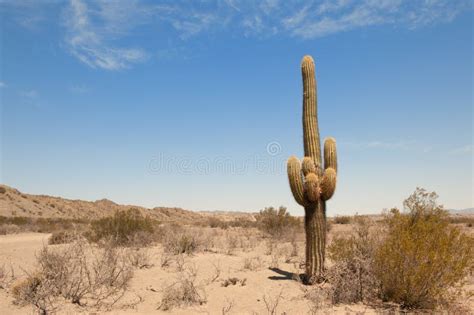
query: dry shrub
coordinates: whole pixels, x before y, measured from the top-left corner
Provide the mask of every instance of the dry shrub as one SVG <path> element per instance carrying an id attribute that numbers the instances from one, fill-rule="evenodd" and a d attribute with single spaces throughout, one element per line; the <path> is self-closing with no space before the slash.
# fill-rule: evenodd
<path id="1" fill-rule="evenodd" d="M 260 269 L 263 267 L 263 263 L 259 255 L 254 257 L 248 257 L 244 259 L 243 268 L 245 270 L 255 271 Z"/>
<path id="2" fill-rule="evenodd" d="M 355 223 L 354 232 L 348 237 L 335 237 L 328 249 L 328 256 L 334 263 L 327 271 L 327 275 L 328 280 L 331 284 L 330 297 L 333 303 L 353 303 L 375 299 L 377 295 L 378 282 L 373 273 L 373 257 L 379 241 L 374 237 L 379 233 L 370 233 L 370 221 L 367 217 L 356 216 L 354 219 Z"/>
<path id="3" fill-rule="evenodd" d="M 301 226 L 300 221 L 296 218 L 290 215 L 285 207 L 281 207 L 277 210 L 272 207 L 268 207 L 261 211 L 256 217 L 257 223 L 257 227 L 264 232 L 268 234 L 273 238 L 279 239 L 287 235 L 297 229 Z"/>
<path id="4" fill-rule="evenodd" d="M 70 243 L 77 239 L 78 237 L 77 233 L 68 231 L 59 231 L 57 232 L 53 232 L 51 236 L 50 236 L 48 240 L 48 244 L 51 245 L 65 244 Z"/>
<path id="5" fill-rule="evenodd" d="M 21 306 L 28 305 L 32 305 L 37 310 L 38 314 L 45 315 L 56 310 L 57 293 L 49 280 L 44 277 L 41 273 L 36 272 L 29 275 L 25 278 L 19 281 L 12 286 L 11 292 L 14 298 L 14 303 Z"/>
<path id="6" fill-rule="evenodd" d="M 331 297 L 334 303 L 364 301 L 379 297 L 385 301 L 398 303 L 402 308 L 434 308 L 454 301 L 467 275 L 474 270 L 474 238 L 461 232 L 457 227 L 450 225 L 447 212 L 436 202 L 437 194 L 419 188 L 403 203 L 408 212 L 401 213 L 396 209 L 392 210 L 381 224 L 381 230 L 370 234 L 368 219 L 356 217 L 355 232 L 350 237 L 342 238 L 335 237 L 327 252 L 335 264 L 326 273 L 332 288 Z"/>
<path id="7" fill-rule="evenodd" d="M 201 305 L 207 302 L 206 297 L 204 289 L 196 285 L 196 272 L 184 272 L 180 274 L 179 280 L 172 284 L 163 288 L 163 295 L 160 304 L 157 308 L 165 311 L 170 310 L 176 307 L 188 306 L 197 304 Z"/>
<path id="8" fill-rule="evenodd" d="M 207 221 L 207 225 L 212 228 L 216 228 L 227 229 L 229 226 L 227 222 L 220 219 L 216 217 L 209 217 Z"/>
<path id="9" fill-rule="evenodd" d="M 191 254 L 199 248 L 201 244 L 200 240 L 194 231 L 176 227 L 177 228 L 170 228 L 166 229 L 163 233 L 162 240 L 165 252 L 175 255 L 184 254 Z"/>
<path id="10" fill-rule="evenodd" d="M 15 279 L 15 273 L 12 265 L 10 263 L 10 268 L 7 268 L 4 263 L 3 265 L 0 265 L 0 289 L 6 289 Z"/>
<path id="11" fill-rule="evenodd" d="M 126 258 L 130 264 L 134 267 L 139 269 L 150 268 L 153 266 L 152 262 L 152 256 L 148 248 L 133 247 L 126 250 Z"/>
<path id="12" fill-rule="evenodd" d="M 82 241 L 78 240 L 68 247 L 53 251 L 44 246 L 38 257 L 38 262 L 40 266 L 40 271 L 43 276 L 50 281 L 52 285 L 61 296 L 73 303 L 81 305 L 84 300 L 91 301 L 93 306 L 107 306 L 115 304 L 124 294 L 132 277 L 132 271 L 125 254 L 117 248 L 111 247 L 97 249 L 92 247 Z"/>
<path id="13" fill-rule="evenodd" d="M 213 266 L 214 270 L 213 274 L 210 279 L 209 278 L 208 284 L 215 282 L 220 276 L 222 271 L 222 266 L 221 268 L 220 260 L 216 261 L 218 262 L 211 262 Z"/>
<path id="14" fill-rule="evenodd" d="M 90 305 L 99 308 L 109 308 L 117 302 L 124 294 L 132 277 L 131 268 L 124 255 L 116 248 L 111 247 L 103 249 L 96 249 L 90 246 L 82 239 L 64 247 L 53 251 L 44 246 L 37 258 L 38 266 L 37 271 L 13 288 L 12 292 L 18 303 L 31 304 L 38 308 L 42 313 L 56 307 L 56 301 L 60 297 L 79 305 Z"/>
<path id="15" fill-rule="evenodd" d="M 138 209 L 131 209 L 124 211 L 118 211 L 111 217 L 106 217 L 92 222 L 90 232 L 88 238 L 92 241 L 97 242 L 106 239 L 112 239 L 119 245 L 138 245 L 145 246 L 151 243 L 154 230 L 154 225 L 156 222 L 148 216 L 144 216 Z"/>
<path id="16" fill-rule="evenodd" d="M 21 232 L 21 228 L 16 225 L 12 224 L 4 224 L 0 225 L 0 235 L 15 234 Z"/>
<path id="17" fill-rule="evenodd" d="M 449 225 L 448 213 L 436 202 L 437 197 L 436 193 L 417 188 L 415 192 L 403 203 L 408 212 L 403 214 L 394 208 L 387 216 L 386 221 L 388 232 L 385 240 L 375 253 L 375 272 L 381 284 L 381 295 L 384 300 L 397 302 L 406 308 L 431 308 L 437 305 L 454 299 L 456 291 L 451 289 L 462 283 L 464 278 L 473 270 L 474 262 L 474 238 L 464 234 L 457 228 Z"/>
<path id="18" fill-rule="evenodd" d="M 317 288 L 319 287 L 316 288 L 311 290 L 307 290 L 304 295 L 304 296 L 308 301 L 309 299 L 309 314 L 313 315 L 320 314 L 325 314 L 320 311 L 326 306 L 326 301 L 330 299 L 330 290 L 327 290 L 323 288 Z"/>
<path id="19" fill-rule="evenodd" d="M 233 231 L 228 231 L 226 234 L 226 253 L 227 255 L 231 255 L 234 253 L 238 246 L 239 239 L 238 235 L 232 232 Z"/>
<path id="20" fill-rule="evenodd" d="M 278 314 L 277 310 L 280 303 L 283 298 L 283 293 L 282 291 L 277 295 L 272 296 L 266 294 L 263 296 L 263 300 L 265 304 L 267 311 L 269 315 L 276 315 Z"/>
<path id="21" fill-rule="evenodd" d="M 334 224 L 350 224 L 351 222 L 351 217 L 349 216 L 335 216 L 333 220 Z"/>

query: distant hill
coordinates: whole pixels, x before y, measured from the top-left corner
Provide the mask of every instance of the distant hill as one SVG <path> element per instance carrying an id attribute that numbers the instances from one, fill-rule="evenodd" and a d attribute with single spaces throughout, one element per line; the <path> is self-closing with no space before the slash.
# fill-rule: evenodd
<path id="1" fill-rule="evenodd" d="M 0 216 L 12 217 L 13 216 L 53 218 L 82 219 L 95 219 L 112 215 L 118 210 L 126 210 L 130 208 L 135 208 L 139 210 L 143 213 L 161 221 L 181 221 L 185 223 L 206 218 L 199 213 L 179 208 L 163 207 L 156 207 L 151 209 L 143 207 L 130 205 L 119 205 L 112 201 L 105 199 L 94 201 L 73 200 L 44 195 L 34 195 L 23 193 L 18 190 L 5 185 L 0 185 Z"/>
<path id="2" fill-rule="evenodd" d="M 465 209 L 451 209 L 448 211 L 452 214 L 459 215 L 474 215 L 474 208 L 467 208 Z"/>

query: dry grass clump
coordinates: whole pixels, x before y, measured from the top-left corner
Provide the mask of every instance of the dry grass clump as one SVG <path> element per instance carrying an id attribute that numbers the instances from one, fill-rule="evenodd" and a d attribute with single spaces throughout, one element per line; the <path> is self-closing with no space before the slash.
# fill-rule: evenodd
<path id="1" fill-rule="evenodd" d="M 134 267 L 140 269 L 147 269 L 152 267 L 153 265 L 152 260 L 152 256 L 148 248 L 134 247 L 132 248 L 128 248 L 125 256 L 129 263 Z"/>
<path id="2" fill-rule="evenodd" d="M 170 310 L 176 307 L 180 307 L 194 305 L 196 304 L 201 305 L 207 302 L 206 295 L 204 289 L 196 284 L 196 272 L 184 272 L 180 274 L 179 279 L 174 283 L 163 288 L 163 295 L 159 304 L 157 308 L 165 311 Z"/>
<path id="3" fill-rule="evenodd" d="M 287 235 L 297 229 L 301 227 L 300 221 L 296 218 L 291 216 L 287 211 L 286 207 L 279 207 L 278 210 L 272 207 L 268 207 L 263 210 L 256 216 L 257 226 L 260 230 L 268 234 L 273 238 L 279 239 Z"/>
<path id="4" fill-rule="evenodd" d="M 106 239 L 112 239 L 119 245 L 138 245 L 145 246 L 152 242 L 152 235 L 154 231 L 154 226 L 156 222 L 148 216 L 145 216 L 137 209 L 132 208 L 126 211 L 118 211 L 111 217 L 106 217 L 92 222 L 90 231 L 88 238 L 92 241 L 97 242 Z"/>
<path id="5" fill-rule="evenodd" d="M 56 308 L 58 299 L 61 298 L 79 305 L 88 305 L 98 308 L 109 308 L 117 302 L 124 294 L 132 277 L 132 271 L 125 255 L 119 249 L 111 247 L 100 249 L 93 248 L 81 239 L 63 248 L 52 250 L 45 246 L 40 252 L 37 258 L 38 266 L 37 270 L 32 274 L 12 288 L 12 292 L 18 304 L 30 304 L 34 306 L 41 312 L 46 313 L 50 310 Z"/>
<path id="6" fill-rule="evenodd" d="M 263 262 L 260 256 L 256 256 L 254 257 L 248 257 L 244 259 L 243 266 L 243 270 L 257 271 L 263 268 Z"/>
<path id="7" fill-rule="evenodd" d="M 418 188 L 403 204 L 409 213 L 401 213 L 395 209 L 386 217 L 387 233 L 386 238 L 376 252 L 374 258 L 375 273 L 381 285 L 381 296 L 384 300 L 397 302 L 406 308 L 430 308 L 444 302 L 449 302 L 455 298 L 455 291 L 451 290 L 461 283 L 466 276 L 474 270 L 474 238 L 464 234 L 457 228 L 450 225 L 446 211 L 436 203 L 437 194 L 428 192 L 423 189 Z"/>
<path id="8" fill-rule="evenodd" d="M 163 230 L 162 235 L 162 241 L 164 248 L 165 252 L 175 255 L 184 254 L 191 254 L 199 249 L 202 244 L 200 239 L 194 231 L 190 229 L 186 229 L 178 226 L 170 227 Z"/>

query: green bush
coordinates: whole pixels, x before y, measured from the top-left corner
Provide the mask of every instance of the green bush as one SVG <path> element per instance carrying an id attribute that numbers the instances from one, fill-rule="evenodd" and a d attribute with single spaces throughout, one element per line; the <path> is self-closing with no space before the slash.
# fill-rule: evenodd
<path id="1" fill-rule="evenodd" d="M 419 188 L 404 202 L 404 206 L 408 211 L 402 214 L 394 208 L 386 218 L 387 236 L 374 255 L 374 270 L 381 286 L 381 296 L 384 300 L 399 303 L 405 308 L 429 308 L 454 297 L 451 290 L 465 278 L 474 266 L 474 239 L 468 235 L 462 234 L 459 229 L 450 225 L 448 215 L 436 202 L 437 194 Z"/>
<path id="2" fill-rule="evenodd" d="M 119 245 L 128 245 L 132 243 L 136 243 L 138 238 L 141 244 L 134 244 L 137 245 L 147 245 L 147 243 L 151 242 L 151 237 L 146 237 L 147 235 L 151 235 L 154 230 L 154 220 L 141 214 L 140 210 L 131 208 L 131 209 L 124 211 L 118 211 L 111 217 L 104 217 L 91 223 L 91 230 L 88 237 L 91 241 L 97 242 L 101 240 L 112 240 Z"/>
<path id="3" fill-rule="evenodd" d="M 300 221 L 296 218 L 290 215 L 285 207 L 281 207 L 277 210 L 272 207 L 268 207 L 263 210 L 256 216 L 257 226 L 259 229 L 273 237 L 279 238 L 287 234 L 292 232 L 296 229 L 300 227 Z"/>

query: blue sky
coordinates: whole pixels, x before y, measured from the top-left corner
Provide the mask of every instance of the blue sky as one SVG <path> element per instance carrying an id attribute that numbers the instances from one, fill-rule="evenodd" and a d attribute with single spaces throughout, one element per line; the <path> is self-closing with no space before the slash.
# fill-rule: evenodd
<path id="1" fill-rule="evenodd" d="M 301 215 L 303 211 L 293 200 L 286 178 L 286 159 L 291 155 L 303 156 L 301 116 L 302 89 L 300 63 L 303 54 L 311 54 L 316 61 L 318 86 L 320 130 L 322 137 L 333 136 L 337 139 L 340 166 L 336 193 L 328 205 L 328 214 L 373 213 L 398 205 L 418 186 L 438 192 L 441 202 L 448 208 L 474 207 L 472 80 L 472 5 L 470 1 L 353 1 L 349 0 L 329 1 L 77 1 L 0 1 L 1 27 L 1 182 L 29 193 L 57 195 L 68 198 L 92 200 L 106 198 L 122 203 L 149 206 L 175 206 L 197 210 L 218 210 L 255 211 L 267 206 L 286 205 L 293 214 Z"/>

